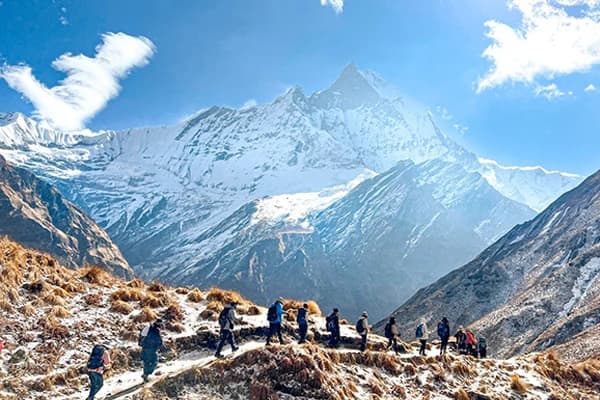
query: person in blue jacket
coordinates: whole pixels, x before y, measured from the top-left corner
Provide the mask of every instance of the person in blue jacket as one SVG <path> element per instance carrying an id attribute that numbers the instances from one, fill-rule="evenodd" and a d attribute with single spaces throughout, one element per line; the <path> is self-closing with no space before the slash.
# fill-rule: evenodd
<path id="1" fill-rule="evenodd" d="M 276 302 L 268 309 L 267 317 L 269 324 L 269 331 L 266 343 L 266 345 L 270 345 L 272 336 L 277 335 L 279 339 L 280 344 L 284 344 L 281 327 L 282 323 L 282 316 L 288 314 L 283 310 L 283 306 L 284 298 L 278 298 Z"/>
<path id="2" fill-rule="evenodd" d="M 142 332 L 138 341 L 142 349 L 140 357 L 143 362 L 143 377 L 144 382 L 148 382 L 149 376 L 153 374 L 158 364 L 158 350 L 162 347 L 163 343 L 160 331 L 163 326 L 163 321 L 159 319 L 152 324 L 146 327 Z"/>

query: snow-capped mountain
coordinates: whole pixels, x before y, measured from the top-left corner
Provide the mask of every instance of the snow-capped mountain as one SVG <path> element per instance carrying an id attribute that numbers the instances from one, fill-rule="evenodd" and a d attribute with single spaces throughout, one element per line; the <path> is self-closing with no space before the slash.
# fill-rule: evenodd
<path id="1" fill-rule="evenodd" d="M 427 108 L 404 96 L 376 75 L 349 65 L 329 89 L 306 96 L 299 87 L 291 89 L 271 103 L 237 110 L 221 107 L 208 108 L 184 122 L 173 126 L 115 131 L 65 133 L 55 131 L 17 114 L 6 114 L 0 117 L 0 153 L 13 163 L 26 167 L 53 183 L 71 200 L 88 212 L 113 238 L 137 272 L 146 277 L 166 276 L 164 271 L 185 270 L 209 262 L 208 258 L 222 250 L 228 236 L 217 235 L 232 217 L 251 204 L 273 205 L 273 201 L 261 201 L 266 196 L 275 196 L 280 213 L 252 213 L 248 218 L 276 216 L 269 224 L 284 223 L 291 216 L 306 219 L 307 213 L 322 210 L 347 195 L 349 189 L 367 178 L 391 169 L 402 159 L 417 163 L 438 160 L 454 165 L 441 167 L 431 164 L 432 171 L 420 170 L 424 175 L 420 179 L 438 187 L 433 189 L 435 202 L 471 218 L 462 230 L 474 235 L 481 249 L 507 230 L 512 223 L 521 222 L 530 216 L 516 201 L 533 208 L 578 182 L 580 177 L 570 176 L 556 183 L 552 175 L 525 170 L 516 179 L 511 175 L 490 172 L 491 167 L 443 133 Z M 469 201 L 479 201 L 477 207 L 469 207 Z"/>
<path id="2" fill-rule="evenodd" d="M 133 272 L 117 247 L 99 226 L 80 210 L 68 201 L 50 184 L 37 178 L 29 171 L 9 165 L 4 158 L 0 155 L 0 235 L 9 237 L 34 248 L 51 254 L 65 265 L 74 268 L 92 265 L 104 267 L 121 276 L 132 276 Z"/>
<path id="3" fill-rule="evenodd" d="M 596 172 L 576 188 L 562 196 L 533 220 L 517 226 L 471 262 L 420 291 L 406 303 L 393 313 L 409 329 L 422 316 L 433 322 L 445 315 L 457 324 L 472 325 L 474 329 L 487 338 L 493 353 L 506 356 L 565 344 L 569 340 L 598 331 L 600 315 L 600 172 Z M 581 358 L 598 355 L 598 347 L 588 346 L 570 346 L 570 358 Z"/>

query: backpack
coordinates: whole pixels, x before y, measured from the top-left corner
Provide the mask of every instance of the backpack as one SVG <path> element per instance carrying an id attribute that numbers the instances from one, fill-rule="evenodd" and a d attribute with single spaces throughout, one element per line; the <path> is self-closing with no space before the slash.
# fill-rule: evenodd
<path id="1" fill-rule="evenodd" d="M 142 347 L 143 347 L 144 341 L 146 338 L 149 331 L 149 326 L 146 326 L 141 330 L 139 335 L 138 338 L 138 345 Z"/>
<path id="2" fill-rule="evenodd" d="M 438 336 L 441 338 L 447 337 L 449 336 L 449 332 L 446 325 L 442 322 L 439 322 L 438 325 Z"/>
<path id="3" fill-rule="evenodd" d="M 93 348 L 87 364 L 87 368 L 91 370 L 97 369 L 104 366 L 103 365 L 104 363 L 103 358 L 105 350 L 105 348 L 101 345 L 95 345 Z"/>
<path id="4" fill-rule="evenodd" d="M 392 336 L 391 324 L 389 323 L 385 325 L 384 332 L 386 338 L 391 338 Z"/>
<path id="5" fill-rule="evenodd" d="M 326 319 L 326 330 L 330 332 L 332 332 L 335 328 L 334 317 L 333 315 L 329 315 Z"/>
<path id="6" fill-rule="evenodd" d="M 277 319 L 277 308 L 275 304 L 273 304 L 273 305 L 269 307 L 267 314 L 267 320 L 270 322 L 275 322 Z"/>
<path id="7" fill-rule="evenodd" d="M 356 324 L 356 331 L 360 334 L 362 334 L 364 331 L 365 330 L 363 324 L 363 320 L 362 318 L 358 320 Z"/>
<path id="8" fill-rule="evenodd" d="M 424 337 L 423 336 L 423 325 L 421 324 L 419 324 L 416 329 L 416 334 L 414 335 L 418 338 Z"/>
<path id="9" fill-rule="evenodd" d="M 479 340 L 479 349 L 482 350 L 486 350 L 487 348 L 486 338 L 480 337 Z"/>
<path id="10" fill-rule="evenodd" d="M 226 328 L 229 322 L 229 318 L 228 317 L 230 308 L 228 307 L 227 307 L 223 309 L 219 315 L 218 322 L 221 329 L 222 329 Z"/>

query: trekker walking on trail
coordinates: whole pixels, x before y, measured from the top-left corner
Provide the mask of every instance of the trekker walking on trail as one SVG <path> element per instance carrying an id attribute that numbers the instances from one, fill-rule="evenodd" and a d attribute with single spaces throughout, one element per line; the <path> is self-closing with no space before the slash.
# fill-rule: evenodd
<path id="1" fill-rule="evenodd" d="M 455 336 L 458 350 L 459 354 L 465 354 L 467 353 L 466 340 L 467 339 L 463 326 L 459 326 L 458 330 L 457 331 L 454 336 Z"/>
<path id="2" fill-rule="evenodd" d="M 384 329 L 385 336 L 388 338 L 388 344 L 387 349 L 393 349 L 397 355 L 399 352 L 398 348 L 397 339 L 399 335 L 399 330 L 394 317 L 391 317 L 386 325 Z"/>
<path id="3" fill-rule="evenodd" d="M 269 322 L 269 331 L 267 339 L 266 345 L 270 345 L 272 336 L 277 335 L 279 339 L 280 344 L 284 344 L 282 333 L 282 317 L 287 314 L 283 309 L 283 305 L 284 299 L 280 297 L 276 301 L 272 306 L 268 309 L 267 318 Z"/>
<path id="4" fill-rule="evenodd" d="M 361 337 L 360 351 L 365 351 L 367 347 L 367 341 L 368 335 L 370 328 L 368 322 L 368 314 L 365 310 L 361 315 L 360 319 L 356 322 L 356 330 Z"/>
<path id="5" fill-rule="evenodd" d="M 337 348 L 340 342 L 340 335 L 339 312 L 339 308 L 334 308 L 332 313 L 326 318 L 326 329 L 330 334 L 330 338 L 328 346 L 332 348 Z"/>
<path id="6" fill-rule="evenodd" d="M 141 356 L 144 365 L 142 379 L 143 377 L 144 382 L 148 382 L 149 376 L 153 374 L 158 364 L 158 350 L 162 347 L 163 343 L 160 331 L 162 328 L 163 321 L 159 319 L 147 326 L 142 331 L 138 343 L 142 347 Z"/>
<path id="7" fill-rule="evenodd" d="M 308 304 L 305 304 L 297 310 L 297 318 L 296 320 L 298 324 L 300 337 L 297 343 L 302 344 L 306 342 L 306 337 L 308 329 L 308 325 L 307 316 L 309 311 Z"/>
<path id="8" fill-rule="evenodd" d="M 479 354 L 479 358 L 483 359 L 487 357 L 487 346 L 486 339 L 483 337 L 479 337 L 478 344 Z"/>
<path id="9" fill-rule="evenodd" d="M 427 341 L 429 337 L 429 333 L 427 327 L 425 319 L 421 319 L 416 329 L 416 335 L 415 333 L 416 338 L 420 341 L 421 344 L 419 352 L 420 355 L 426 355 L 426 347 Z"/>
<path id="10" fill-rule="evenodd" d="M 216 350 L 215 357 L 219 358 L 224 357 L 221 355 L 221 351 L 226 343 L 227 342 L 231 345 L 231 349 L 232 353 L 238 350 L 238 348 L 235 343 L 235 339 L 233 333 L 234 324 L 237 322 L 236 314 L 235 311 L 237 306 L 237 302 L 231 302 L 229 306 L 225 307 L 221 312 L 219 316 L 218 320 L 220 327 L 220 341 L 218 345 Z"/>
<path id="11" fill-rule="evenodd" d="M 477 342 L 474 334 L 470 329 L 466 329 L 465 333 L 466 335 L 466 341 L 465 341 L 467 353 L 468 354 L 472 356 L 477 358 L 478 352 Z"/>
<path id="12" fill-rule="evenodd" d="M 94 400 L 96 394 L 100 391 L 104 384 L 103 375 L 106 370 L 110 368 L 111 361 L 109 352 L 107 347 L 103 345 L 97 344 L 93 348 L 87 364 L 87 372 L 90 382 L 90 392 L 87 400 Z"/>
<path id="13" fill-rule="evenodd" d="M 448 319 L 444 316 L 438 324 L 437 329 L 438 335 L 441 341 L 440 350 L 440 356 L 446 353 L 448 343 L 450 335 L 450 328 Z"/>

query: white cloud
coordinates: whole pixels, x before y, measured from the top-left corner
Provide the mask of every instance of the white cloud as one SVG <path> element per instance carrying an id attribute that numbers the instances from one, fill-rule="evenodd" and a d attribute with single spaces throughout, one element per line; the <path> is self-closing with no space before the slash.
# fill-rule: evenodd
<path id="1" fill-rule="evenodd" d="M 569 92 L 564 92 L 558 88 L 558 86 L 554 83 L 544 86 L 540 85 L 536 86 L 534 91 L 536 96 L 540 96 L 544 97 L 548 100 L 552 100 L 561 97 L 566 96 L 570 96 L 573 94 L 570 90 Z"/>
<path id="2" fill-rule="evenodd" d="M 584 90 L 584 92 L 588 92 L 586 93 L 592 92 L 596 92 L 597 90 L 597 89 L 594 84 L 589 84 Z"/>
<path id="3" fill-rule="evenodd" d="M 67 16 L 61 15 L 59 18 L 59 22 L 63 25 L 68 25 L 68 23 L 69 23 L 67 18 L 65 17 Z"/>
<path id="4" fill-rule="evenodd" d="M 242 110 L 250 109 L 251 108 L 256 107 L 258 103 L 257 102 L 255 99 L 250 99 L 245 102 L 244 103 L 240 108 Z"/>
<path id="5" fill-rule="evenodd" d="M 66 74 L 66 78 L 50 89 L 35 78 L 29 65 L 5 65 L 0 68 L 0 76 L 15 90 L 23 94 L 35 107 L 35 116 L 46 121 L 54 127 L 65 130 L 81 129 L 85 123 L 106 106 L 107 102 L 118 95 L 120 91 L 119 79 L 124 78 L 132 68 L 145 66 L 155 51 L 155 45 L 146 37 L 135 37 L 122 33 L 107 33 L 102 36 L 102 43 L 96 47 L 96 54 L 93 58 L 83 55 L 63 54 L 51 63 L 53 68 Z"/>
<path id="6" fill-rule="evenodd" d="M 330 6 L 334 9 L 337 14 L 339 14 L 343 12 L 344 0 L 321 0 L 321 5 L 324 6 Z"/>
<path id="7" fill-rule="evenodd" d="M 558 75 L 565 75 L 577 72 L 584 72 L 600 62 L 600 0 L 509 0 L 509 7 L 517 9 L 522 15 L 521 26 L 512 27 L 504 23 L 492 20 L 484 23 L 488 29 L 487 36 L 494 42 L 484 50 L 482 56 L 490 60 L 492 65 L 489 71 L 478 83 L 478 92 L 510 82 L 533 83 L 539 78 L 551 79 Z"/>

